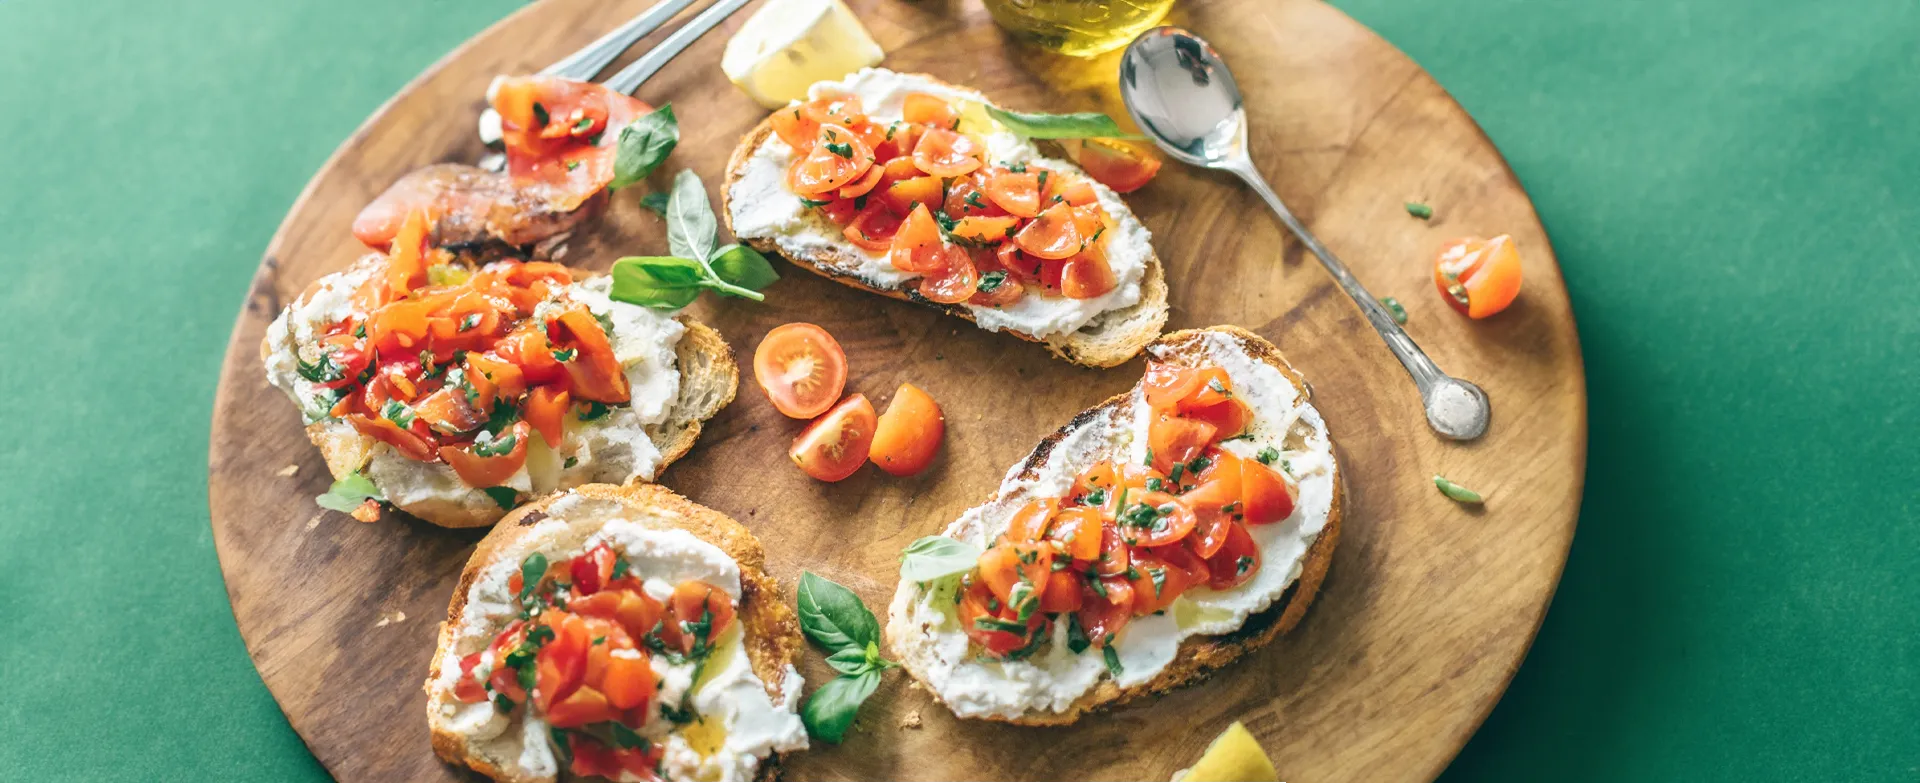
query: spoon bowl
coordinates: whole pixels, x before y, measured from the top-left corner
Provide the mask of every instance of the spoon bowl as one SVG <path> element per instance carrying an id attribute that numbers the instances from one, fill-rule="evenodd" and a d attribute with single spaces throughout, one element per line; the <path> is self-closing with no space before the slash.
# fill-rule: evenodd
<path id="1" fill-rule="evenodd" d="M 1248 125 L 1241 91 L 1224 61 L 1206 41 L 1179 27 L 1160 27 L 1141 34 L 1128 46 L 1120 64 L 1120 92 L 1131 117 L 1167 155 L 1186 164 L 1235 173 L 1262 198 L 1279 219 L 1317 258 L 1359 308 L 1415 382 L 1431 429 L 1446 438 L 1469 441 L 1485 434 L 1490 420 L 1490 406 L 1484 391 L 1472 383 L 1446 375 L 1411 339 L 1381 304 L 1328 248 L 1321 244 L 1277 196 L 1253 164 L 1247 147 Z"/>

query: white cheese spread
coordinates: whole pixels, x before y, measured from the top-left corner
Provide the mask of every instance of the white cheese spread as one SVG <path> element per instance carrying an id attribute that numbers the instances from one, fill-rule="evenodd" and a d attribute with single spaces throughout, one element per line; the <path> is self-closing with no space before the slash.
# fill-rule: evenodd
<path id="1" fill-rule="evenodd" d="M 648 592 L 689 580 L 702 580 L 722 589 L 738 607 L 741 594 L 740 566 L 719 547 L 613 502 L 569 495 L 554 502 L 533 529 L 496 553 L 494 561 L 472 582 L 451 640 L 440 661 L 440 677 L 428 683 L 429 709 L 436 726 L 462 735 L 487 758 L 518 764 L 518 774 L 551 780 L 560 768 L 545 723 L 527 715 L 524 705 L 502 714 L 490 702 L 463 703 L 454 696 L 462 657 L 487 648 L 499 632 L 517 618 L 518 607 L 508 581 L 528 555 L 539 551 L 552 562 L 576 556 L 605 541 L 629 562 L 631 573 L 644 577 Z M 772 689 L 755 674 L 744 644 L 744 621 L 735 621 L 716 641 L 696 684 L 694 663 L 672 664 L 662 655 L 651 656 L 651 664 L 660 681 L 653 716 L 638 732 L 664 749 L 661 770 L 671 780 L 748 780 L 754 777 L 762 760 L 774 753 L 805 750 L 809 740 L 797 711 L 804 681 L 790 664 L 783 666 L 781 681 Z M 691 704 L 702 720 L 682 726 L 660 717 L 659 705 L 679 705 L 692 688 Z"/>
<path id="2" fill-rule="evenodd" d="M 785 256 L 802 258 L 831 252 L 860 260 L 856 273 L 876 287 L 902 288 L 918 276 L 895 269 L 885 254 L 866 250 L 845 239 L 841 229 L 803 204 L 800 196 L 786 187 L 786 172 L 794 157 L 794 150 L 777 136 L 771 135 L 750 155 L 728 195 L 732 231 L 740 238 L 771 240 Z M 1043 338 L 1069 333 L 1095 323 L 1103 314 L 1138 303 L 1146 264 L 1153 254 L 1150 234 L 1118 196 L 1105 186 L 1093 181 L 1101 205 L 1115 224 L 1107 235 L 1108 262 L 1118 282 L 1113 291 L 1085 300 L 1030 294 L 1006 308 L 966 305 L 979 326 L 992 331 L 1006 330 Z M 919 76 L 868 67 L 838 82 L 820 82 L 811 87 L 810 98 L 857 95 L 866 114 L 880 124 L 900 120 L 906 95 L 926 92 L 954 102 L 988 103 L 986 96 L 975 91 L 948 86 Z M 1079 169 L 1067 161 L 1044 158 L 1034 144 L 996 125 L 980 135 L 986 141 L 991 163 L 1035 162 L 1054 169 L 1079 173 Z"/>
<path id="3" fill-rule="evenodd" d="M 1282 453 L 1280 464 L 1299 485 L 1295 513 L 1277 523 L 1247 527 L 1261 553 L 1261 568 L 1249 582 L 1221 592 L 1202 586 L 1189 589 L 1163 614 L 1132 618 L 1113 643 L 1122 668 L 1115 684 L 1123 688 L 1149 681 L 1174 660 L 1180 643 L 1189 636 L 1226 634 L 1240 628 L 1249 617 L 1268 608 L 1298 577 L 1307 551 L 1327 523 L 1337 488 L 1331 444 L 1322 418 L 1300 389 L 1276 368 L 1247 354 L 1236 338 L 1217 332 L 1204 332 L 1199 363 L 1221 366 L 1231 378 L 1233 391 L 1255 414 L 1247 438 L 1228 442 L 1223 448 L 1247 459 L 1270 447 Z M 1066 643 L 1066 623 L 1054 623 L 1052 642 L 1028 660 L 996 661 L 968 654 L 969 641 L 953 609 L 952 580 L 928 585 L 901 583 L 889 611 L 888 637 L 895 653 L 960 717 L 1013 718 L 1032 713 L 1062 712 L 1109 674 L 1103 656 L 1094 650 L 1074 655 Z M 942 534 L 984 549 L 1005 529 L 1013 513 L 1033 499 L 1065 496 L 1076 476 L 1100 460 L 1120 459 L 1144 463 L 1150 412 L 1138 385 L 1127 404 L 1102 412 L 1065 435 L 1031 477 L 1020 477 L 1021 465 L 1011 470 L 995 500 L 965 513 Z"/>
<path id="4" fill-rule="evenodd" d="M 554 450 L 537 437 L 530 442 L 527 464 L 505 485 L 534 495 L 592 482 L 619 483 L 654 478 L 661 455 L 646 430 L 667 420 L 682 383 L 675 349 L 686 328 L 667 313 L 608 299 L 610 279 L 603 276 L 566 286 L 536 308 L 536 312 L 569 301 L 585 304 L 594 314 L 608 317 L 613 326 L 609 340 L 631 386 L 631 401 L 585 423 L 569 415 L 565 440 Z M 321 279 L 311 291 L 286 308 L 268 328 L 267 378 L 307 412 L 306 421 L 322 421 L 327 430 L 351 434 L 353 429 L 343 421 L 322 419 L 332 398 L 297 373 L 299 358 L 318 359 L 317 346 L 327 327 L 353 314 L 351 295 L 368 277 L 381 268 L 376 255 L 350 269 Z M 492 514 L 499 506 L 483 492 L 465 484 L 448 465 L 411 460 L 383 443 L 374 444 L 366 474 L 394 505 L 420 512 L 438 508 Z"/>

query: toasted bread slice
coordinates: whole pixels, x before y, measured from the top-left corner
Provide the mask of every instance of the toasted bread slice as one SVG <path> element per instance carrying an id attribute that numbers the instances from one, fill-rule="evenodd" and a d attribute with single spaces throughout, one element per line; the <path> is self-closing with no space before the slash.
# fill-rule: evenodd
<path id="1" fill-rule="evenodd" d="M 1009 328 L 1008 332 L 1026 341 L 1043 343 L 1053 354 L 1074 363 L 1091 367 L 1114 367 L 1131 359 L 1159 334 L 1168 316 L 1166 276 L 1160 260 L 1149 245 L 1138 302 L 1105 312 L 1080 329 L 1041 338 Z M 935 303 L 922 297 L 915 288 L 891 285 L 861 271 L 869 262 L 849 245 L 814 245 L 803 253 L 787 253 L 776 240 L 764 237 L 740 237 L 741 241 L 764 253 L 781 255 L 797 266 L 849 286 L 899 300 L 921 304 L 973 322 L 977 318 L 967 306 Z M 770 118 L 761 122 L 745 135 L 730 157 L 722 187 L 722 214 L 730 232 L 735 230 L 733 194 L 755 151 L 774 135 Z M 805 218 L 818 223 L 821 231 L 837 236 L 841 229 L 814 214 Z M 925 74 L 902 74 L 907 78 L 965 91 Z M 1078 172 L 1078 168 L 1068 161 L 1048 158 L 1044 162 L 1049 167 Z M 1117 195 L 1095 181 L 1094 187 L 1104 195 L 1103 203 L 1121 204 Z"/>
<path id="2" fill-rule="evenodd" d="M 1213 635 L 1191 635 L 1183 639 L 1170 660 L 1148 680 L 1123 687 L 1103 674 L 1081 694 L 1056 709 L 1025 709 L 1016 713 L 955 704 L 951 696 L 968 694 L 945 693 L 929 678 L 942 662 L 926 653 L 937 630 L 924 614 L 916 619 L 914 609 L 924 588 L 903 581 L 890 608 L 887 632 L 889 646 L 905 668 L 931 692 L 960 715 L 1023 725 L 1065 725 L 1089 712 L 1194 683 L 1298 624 L 1311 604 L 1326 573 L 1341 530 L 1344 483 L 1333 456 L 1333 445 L 1309 399 L 1310 394 L 1303 378 L 1268 340 L 1234 326 L 1218 326 L 1205 329 L 1172 332 L 1146 348 L 1153 359 L 1181 364 L 1206 363 L 1209 350 L 1233 349 L 1252 361 L 1274 367 L 1298 392 L 1299 406 L 1309 413 L 1279 424 L 1276 443 L 1306 442 L 1317 438 L 1324 442 L 1325 476 L 1314 475 L 1316 495 L 1324 489 L 1324 521 L 1316 532 L 1305 528 L 1311 516 L 1316 514 L 1304 489 L 1296 516 L 1267 527 L 1279 527 L 1301 518 L 1304 548 L 1296 560 L 1278 562 L 1264 546 L 1262 569 L 1298 568 L 1298 575 L 1263 608 L 1254 611 L 1236 628 Z M 1070 423 L 1042 441 L 1019 466 L 1010 472 L 995 495 L 948 528 L 945 535 L 958 536 L 971 519 L 992 519 L 992 508 L 1005 508 L 986 530 L 991 535 L 1003 530 L 1013 508 L 1035 494 L 1031 488 L 1060 460 L 1077 458 L 1067 451 L 1080 450 L 1081 462 L 1104 458 L 1098 428 L 1131 426 L 1131 412 L 1140 402 L 1138 387 L 1078 414 Z M 1234 374 L 1235 394 L 1242 394 L 1246 380 Z M 1256 421 L 1255 428 L 1276 425 Z M 1096 446 L 1087 446 L 1089 434 Z"/>
<path id="3" fill-rule="evenodd" d="M 690 450 L 707 420 L 732 401 L 737 390 L 739 371 L 731 349 L 717 331 L 683 314 L 674 318 L 685 328 L 674 348 L 676 368 L 680 375 L 679 390 L 664 419 L 643 429 L 659 457 L 650 474 L 655 477 Z M 418 500 L 389 498 L 396 508 L 434 524 L 451 528 L 482 527 L 496 523 L 507 511 L 479 490 Z M 305 425 L 308 437 L 321 452 L 330 472 L 337 480 L 368 468 L 378 450 L 389 448 L 342 421 L 330 419 Z M 372 253 L 342 274 L 355 274 L 383 261 L 379 255 Z M 263 361 L 269 361 L 275 350 L 275 332 L 270 330 L 261 347 Z M 302 294 L 295 304 L 314 296 L 328 279 L 324 278 Z M 583 281 L 601 276 L 596 273 L 575 269 L 576 280 Z"/>
<path id="4" fill-rule="evenodd" d="M 797 617 L 776 581 L 765 572 L 765 552 L 760 542 L 742 525 L 717 511 L 701 506 L 660 486 L 589 484 L 553 494 L 517 508 L 477 544 L 455 588 L 425 684 L 432 748 L 442 759 L 474 770 L 495 780 L 513 783 L 551 783 L 557 776 L 530 774 L 519 761 L 523 736 L 513 726 L 486 740 L 462 731 L 452 715 L 460 706 L 452 695 L 451 680 L 458 677 L 457 667 L 443 683 L 446 664 L 485 647 L 489 640 L 461 639 L 475 585 L 504 558 L 517 565 L 531 551 L 562 553 L 578 549 L 611 519 L 629 520 L 651 530 L 680 530 L 720 549 L 738 565 L 741 591 L 735 614 L 743 629 L 743 646 L 753 674 L 763 683 L 773 704 L 796 705 L 801 682 L 795 671 L 805 644 Z M 778 772 L 778 753 L 761 760 L 757 779 L 772 780 Z M 564 525 L 540 524 L 555 519 Z"/>

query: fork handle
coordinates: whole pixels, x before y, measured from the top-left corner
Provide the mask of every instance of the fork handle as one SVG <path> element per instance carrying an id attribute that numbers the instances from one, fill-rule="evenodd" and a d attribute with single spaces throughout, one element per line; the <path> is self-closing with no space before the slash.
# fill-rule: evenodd
<path id="1" fill-rule="evenodd" d="M 703 11 L 682 27 L 670 35 L 654 48 L 604 82 L 607 87 L 624 94 L 630 94 L 668 62 L 735 12 L 747 4 L 750 0 L 723 0 Z"/>
<path id="2" fill-rule="evenodd" d="M 663 0 L 646 11 L 571 54 L 540 71 L 540 75 L 557 76 L 579 80 L 590 80 L 638 40 L 660 28 L 674 16 L 694 3 L 696 0 Z"/>

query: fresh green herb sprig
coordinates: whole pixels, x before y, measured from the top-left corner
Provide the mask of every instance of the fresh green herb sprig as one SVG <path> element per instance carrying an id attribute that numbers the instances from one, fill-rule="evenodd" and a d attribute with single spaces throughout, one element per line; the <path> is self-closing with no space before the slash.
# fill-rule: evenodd
<path id="1" fill-rule="evenodd" d="M 1016 112 L 988 104 L 985 110 L 994 120 L 1017 135 L 1032 139 L 1067 139 L 1108 138 L 1141 139 L 1146 137 L 1123 131 L 1114 119 L 1104 113 L 1084 112 L 1060 114 Z"/>
<path id="2" fill-rule="evenodd" d="M 614 189 L 624 188 L 642 180 L 651 173 L 668 157 L 680 138 L 679 128 L 671 104 L 666 104 L 622 128 L 618 137 L 614 163 L 614 176 L 608 187 Z"/>
<path id="3" fill-rule="evenodd" d="M 852 591 L 826 578 L 807 572 L 802 576 L 797 593 L 797 604 L 801 627 L 805 634 L 828 652 L 828 663 L 841 675 L 818 688 L 803 705 L 801 718 L 812 737 L 833 744 L 841 742 L 856 716 L 861 704 L 877 689 L 882 671 L 898 665 L 881 657 L 878 648 L 879 630 L 877 619 Z"/>
<path id="4" fill-rule="evenodd" d="M 1430 220 L 1433 214 L 1432 208 L 1426 204 L 1418 202 L 1406 202 L 1405 208 L 1409 215 L 1422 220 Z"/>
<path id="5" fill-rule="evenodd" d="M 1479 493 L 1458 484 L 1437 473 L 1433 478 L 1434 484 L 1443 495 L 1457 502 L 1469 504 L 1480 504 L 1484 503 L 1484 497 Z"/>
<path id="6" fill-rule="evenodd" d="M 682 170 L 676 177 L 666 214 L 671 256 L 621 258 L 612 269 L 611 299 L 658 309 L 679 309 L 691 303 L 702 290 L 710 289 L 724 295 L 763 300 L 759 291 L 780 278 L 769 263 L 759 252 L 738 243 L 717 247 L 717 222 L 701 179 L 692 170 Z"/>
<path id="7" fill-rule="evenodd" d="M 333 482 L 328 492 L 315 498 L 316 503 L 323 508 L 343 512 L 351 512 L 369 499 L 385 502 L 384 496 L 369 478 L 359 472 L 355 472 Z"/>
<path id="8" fill-rule="evenodd" d="M 982 553 L 980 549 L 964 542 L 943 536 L 925 536 L 913 542 L 903 551 L 900 574 L 902 580 L 918 583 L 926 583 L 946 577 L 964 573 L 975 565 Z"/>

